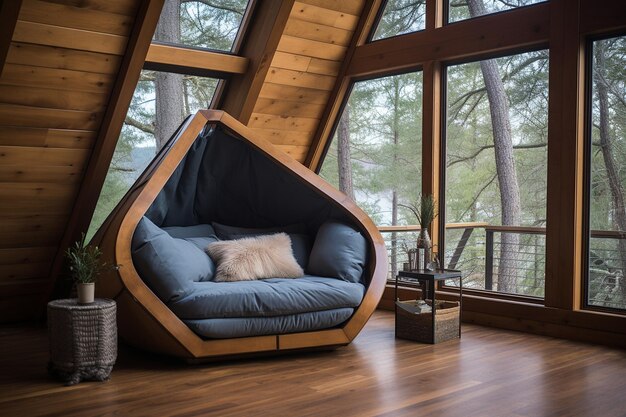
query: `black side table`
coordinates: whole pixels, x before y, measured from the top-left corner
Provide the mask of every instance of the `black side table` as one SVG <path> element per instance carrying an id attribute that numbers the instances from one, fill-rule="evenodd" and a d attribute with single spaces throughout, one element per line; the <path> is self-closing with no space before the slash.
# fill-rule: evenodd
<path id="1" fill-rule="evenodd" d="M 423 299 L 430 299 L 432 303 L 432 338 L 431 343 L 435 343 L 436 338 L 435 335 L 436 329 L 435 325 L 436 307 L 435 296 L 436 282 L 454 279 L 459 279 L 459 322 L 458 337 L 461 338 L 461 330 L 460 326 L 462 311 L 462 275 L 461 271 L 455 270 L 436 270 L 432 271 L 424 270 L 419 270 L 415 271 L 399 271 L 395 278 L 394 297 L 394 304 L 396 319 L 396 334 L 398 334 L 398 285 L 404 283 L 417 283 L 421 286 Z"/>
<path id="2" fill-rule="evenodd" d="M 48 325 L 50 349 L 50 360 L 48 368 L 50 374 L 61 379 L 68 385 L 72 385 L 84 380 L 90 380 L 103 381 L 108 379 L 117 357 L 117 340 L 116 305 L 115 301 L 108 299 L 96 299 L 92 304 L 78 304 L 77 299 L 64 299 L 48 302 Z"/>

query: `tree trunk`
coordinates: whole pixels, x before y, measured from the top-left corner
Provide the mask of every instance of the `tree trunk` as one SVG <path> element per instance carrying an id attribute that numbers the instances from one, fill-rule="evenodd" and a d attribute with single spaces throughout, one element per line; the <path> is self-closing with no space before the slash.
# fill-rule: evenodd
<path id="1" fill-rule="evenodd" d="M 599 41 L 594 45 L 595 53 L 595 61 L 594 66 L 596 91 L 598 95 L 600 146 L 607 175 L 611 195 L 613 214 L 612 218 L 615 228 L 621 231 L 626 231 L 626 209 L 623 184 L 620 179 L 619 168 L 615 162 L 613 149 L 614 143 L 610 126 L 608 89 L 606 83 L 606 78 L 605 45 L 603 41 Z M 620 238 L 619 247 L 622 273 L 626 276 L 626 240 Z M 626 283 L 622 283 L 621 289 L 625 300 L 626 298 Z"/>
<path id="2" fill-rule="evenodd" d="M 179 74 L 162 72 L 156 72 L 155 81 L 155 138 L 157 151 L 161 148 L 183 121 L 185 116 L 184 111 L 184 102 L 183 75 Z M 180 0 L 169 0 L 164 3 L 162 12 L 155 33 L 155 40 L 171 43 L 180 43 Z"/>
<path id="3" fill-rule="evenodd" d="M 354 201 L 354 196 L 352 176 L 351 154 L 350 143 L 350 111 L 349 104 L 347 104 L 339 121 L 337 136 L 338 142 L 337 146 L 339 186 L 339 190 L 344 193 Z"/>
<path id="4" fill-rule="evenodd" d="M 509 117 L 509 105 L 495 59 L 480 61 L 481 69 L 485 83 L 490 109 L 493 133 L 496 168 L 499 185 L 502 214 L 502 225 L 519 225 L 521 218 L 521 208 L 519 188 L 513 152 L 512 134 Z M 505 292 L 515 292 L 516 259 L 519 248 L 519 235 L 510 233 L 501 233 L 500 258 L 498 268 L 498 291 Z M 467 0 L 471 17 L 483 15 L 486 11 L 482 0 Z"/>

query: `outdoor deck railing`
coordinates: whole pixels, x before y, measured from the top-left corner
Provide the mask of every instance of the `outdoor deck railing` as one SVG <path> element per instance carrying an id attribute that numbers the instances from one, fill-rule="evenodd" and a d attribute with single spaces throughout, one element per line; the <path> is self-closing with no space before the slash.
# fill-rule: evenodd
<path id="1" fill-rule="evenodd" d="M 543 298 L 545 285 L 545 241 L 546 229 L 542 227 L 496 226 L 481 222 L 473 223 L 446 223 L 446 251 L 443 264 L 448 268 L 462 270 L 464 277 L 464 287 Z M 626 309 L 626 301 L 615 295 L 625 286 L 623 260 L 625 255 L 620 252 L 619 240 L 626 240 L 626 232 L 592 230 L 590 242 L 590 260 L 588 301 L 589 305 Z M 414 224 L 404 226 L 382 226 L 378 228 L 385 238 L 390 258 L 389 279 L 393 278 L 404 262 L 409 261 L 404 248 L 414 247 L 420 228 Z M 502 250 L 509 242 L 501 238 L 505 235 L 515 235 L 513 250 Z"/>

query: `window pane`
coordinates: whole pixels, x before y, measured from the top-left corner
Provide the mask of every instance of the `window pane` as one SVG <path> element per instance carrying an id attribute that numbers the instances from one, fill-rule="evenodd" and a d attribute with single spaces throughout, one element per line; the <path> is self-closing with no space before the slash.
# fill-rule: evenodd
<path id="1" fill-rule="evenodd" d="M 355 200 L 371 217 L 377 225 L 413 225 L 417 222 L 407 209 L 401 206 L 415 201 L 421 190 L 422 72 L 406 74 L 359 82 L 354 86 L 321 169 L 320 175 Z M 414 247 L 415 237 L 405 233 L 385 233 L 391 256 L 392 275 L 397 269 L 397 263 L 405 262 L 406 256 L 402 250 L 403 240 Z"/>
<path id="2" fill-rule="evenodd" d="M 426 0 L 388 0 L 382 15 L 371 40 L 377 40 L 417 31 L 425 29 Z"/>
<path id="3" fill-rule="evenodd" d="M 232 47 L 248 4 L 248 0 L 214 0 L 210 2 L 199 1 L 166 0 L 153 39 L 160 42 L 217 50 L 230 51 Z"/>
<path id="4" fill-rule="evenodd" d="M 455 229 L 449 228 L 446 234 L 446 265 L 462 270 L 467 278 L 463 283 L 472 288 L 543 297 L 544 291 L 547 158 L 548 51 L 538 51 L 523 54 L 447 67 L 446 186 L 445 203 L 447 223 L 469 223 L 474 225 Z"/>
<path id="5" fill-rule="evenodd" d="M 589 222 L 591 231 L 589 246 L 588 305 L 626 310 L 626 210 L 625 206 L 626 190 L 626 36 L 595 41 L 592 50 L 593 55 L 591 111 L 590 204 Z"/>
<path id="6" fill-rule="evenodd" d="M 455 22 L 486 14 L 489 14 L 512 9 L 529 5 L 543 2 L 548 0 L 449 0 L 448 19 L 449 22 Z"/>
<path id="7" fill-rule="evenodd" d="M 178 74 L 143 70 L 129 108 L 100 197 L 89 228 L 88 239 L 94 234 L 123 196 L 159 150 L 175 131 L 187 115 L 194 113 L 200 109 L 208 108 L 219 80 Z"/>

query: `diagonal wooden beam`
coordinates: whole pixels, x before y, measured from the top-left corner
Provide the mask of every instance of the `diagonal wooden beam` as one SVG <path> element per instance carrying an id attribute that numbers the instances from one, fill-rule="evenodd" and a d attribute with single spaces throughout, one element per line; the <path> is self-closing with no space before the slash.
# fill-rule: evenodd
<path id="1" fill-rule="evenodd" d="M 130 103 L 136 86 L 165 0 L 142 0 L 128 44 L 104 118 L 88 165 L 69 221 L 51 269 L 49 282 L 50 287 L 45 296 L 49 298 L 55 292 L 62 296 L 67 292 L 67 287 L 60 282 L 56 292 L 55 286 L 64 261 L 64 252 L 71 243 L 79 239 L 81 233 L 87 230 L 97 203 L 123 124 Z"/>

